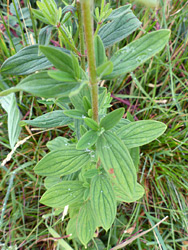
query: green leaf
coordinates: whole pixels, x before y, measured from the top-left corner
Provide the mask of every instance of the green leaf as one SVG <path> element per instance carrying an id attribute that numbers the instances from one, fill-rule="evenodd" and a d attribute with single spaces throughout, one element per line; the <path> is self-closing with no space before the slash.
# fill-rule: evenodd
<path id="1" fill-rule="evenodd" d="M 84 121 L 87 126 L 93 130 L 98 131 L 99 127 L 97 123 L 97 122 L 90 118 L 84 118 Z"/>
<path id="2" fill-rule="evenodd" d="M 131 122 L 135 122 L 134 117 L 129 113 L 131 112 L 127 112 L 127 120 Z"/>
<path id="3" fill-rule="evenodd" d="M 113 20 L 120 17 L 124 15 L 128 12 L 130 11 L 131 5 L 132 4 L 127 4 L 123 6 L 113 10 L 109 16 L 107 16 L 109 17 L 104 20 L 106 21 Z"/>
<path id="4" fill-rule="evenodd" d="M 84 84 L 82 88 L 80 89 L 78 94 L 74 96 L 70 96 L 72 97 L 70 98 L 72 103 L 76 109 L 81 111 L 81 109 L 84 113 L 86 112 L 85 107 L 83 104 L 83 99 L 85 96 L 88 100 L 90 104 L 91 102 L 91 89 L 89 85 L 90 84 Z M 106 88 L 102 87 L 99 87 L 99 106 L 100 108 L 103 104 L 103 102 L 107 94 L 106 93 Z"/>
<path id="5" fill-rule="evenodd" d="M 38 19 L 44 23 L 51 25 L 50 24 L 50 23 L 46 17 L 45 17 L 41 11 L 36 9 L 32 9 L 32 14 L 34 15 L 35 19 Z"/>
<path id="6" fill-rule="evenodd" d="M 44 55 L 38 55 L 38 45 L 33 45 L 26 47 L 21 50 L 14 55 L 10 57 L 2 64 L 1 71 L 3 74 L 18 75 L 25 75 L 33 73 L 39 70 L 45 69 L 51 67 L 52 65 Z"/>
<path id="7" fill-rule="evenodd" d="M 71 56 L 66 53 L 62 51 L 61 51 L 55 47 L 51 46 L 41 46 L 39 47 L 41 51 L 55 67 L 60 70 L 66 72 L 70 74 L 74 77 L 74 69 L 72 60 Z"/>
<path id="8" fill-rule="evenodd" d="M 17 105 L 15 94 L 10 94 L 10 95 L 0 98 L 0 103 L 7 113 L 8 115 L 8 132 L 9 142 L 12 149 L 13 149 L 17 141 L 21 131 L 21 126 L 20 128 L 19 123 L 21 119 L 21 114 L 19 109 Z"/>
<path id="9" fill-rule="evenodd" d="M 89 178 L 89 179 L 94 177 L 100 173 L 100 171 L 99 170 L 95 168 L 96 169 L 90 169 L 88 170 L 83 174 L 84 178 Z"/>
<path id="10" fill-rule="evenodd" d="M 33 94 L 31 95 L 47 98 L 55 98 L 69 96 L 73 91 L 73 93 L 80 88 L 81 84 L 77 82 L 73 83 L 70 83 L 60 82 L 50 78 L 47 72 L 41 72 L 29 76 L 25 78 L 16 86 L 6 90 L 0 92 L 0 96 L 3 96 L 9 94 L 13 92 L 23 91 Z"/>
<path id="11" fill-rule="evenodd" d="M 81 69 L 79 65 L 78 59 L 72 52 L 71 55 L 73 67 L 74 74 L 76 79 L 81 79 Z"/>
<path id="12" fill-rule="evenodd" d="M 104 64 L 105 60 L 106 62 L 106 58 L 105 49 L 103 43 L 100 37 L 97 35 L 96 37 L 95 35 L 94 41 L 95 57 L 96 63 L 96 67 L 98 67 L 103 64 Z"/>
<path id="13" fill-rule="evenodd" d="M 84 149 L 89 148 L 95 144 L 98 138 L 98 132 L 93 130 L 89 130 L 91 131 L 86 132 L 80 139 L 77 144 L 76 148 L 82 150 L 80 149 Z"/>
<path id="14" fill-rule="evenodd" d="M 101 27 L 98 33 L 98 34 L 103 42 L 104 46 L 107 47 L 112 46 L 113 44 L 118 42 L 125 38 L 135 31 L 141 24 L 141 23 L 136 17 L 130 9 L 129 11 L 125 12 L 124 15 L 117 16 L 117 18 L 116 18 L 109 23 L 106 24 Z"/>
<path id="15" fill-rule="evenodd" d="M 91 198 L 91 202 L 93 209 L 93 210 L 98 218 L 102 226 L 106 231 L 111 227 L 113 222 L 114 222 L 116 214 L 116 199 L 114 191 L 112 187 L 112 185 L 108 179 L 105 175 L 99 175 L 94 177 L 91 183 L 91 192 L 90 190 Z"/>
<path id="16" fill-rule="evenodd" d="M 50 70 L 49 72 L 48 70 L 48 75 L 52 78 L 58 81 L 65 82 L 76 82 L 76 79 L 69 73 L 57 70 Z"/>
<path id="17" fill-rule="evenodd" d="M 99 138 L 97 141 L 97 153 L 105 170 L 108 174 L 113 182 L 121 189 L 126 191 L 127 195 L 131 198 L 134 194 L 135 192 L 136 180 L 137 178 L 136 173 L 136 169 L 133 162 L 129 152 L 127 148 L 120 138 L 118 137 L 113 133 L 109 131 L 105 131 Z"/>
<path id="18" fill-rule="evenodd" d="M 157 0 L 137 0 L 137 2 L 141 2 L 140 3 L 145 5 L 145 6 L 149 8 L 149 7 L 154 8 L 154 7 L 158 7 L 159 3 L 159 1 Z M 166 250 L 165 248 L 164 250 Z"/>
<path id="19" fill-rule="evenodd" d="M 87 187 L 84 193 L 84 198 L 83 196 L 84 201 L 87 201 L 90 197 L 90 189 L 91 188 Z M 87 184 L 87 183 L 86 182 L 86 184 Z"/>
<path id="20" fill-rule="evenodd" d="M 140 160 L 140 148 L 138 147 L 133 148 L 129 149 L 130 154 L 135 166 L 138 172 L 138 168 Z"/>
<path id="21" fill-rule="evenodd" d="M 100 127 L 102 127 L 106 130 L 108 130 L 112 128 L 119 122 L 123 115 L 125 111 L 125 109 L 124 108 L 120 108 L 118 109 L 117 109 L 113 111 L 108 114 L 103 118 L 102 119 L 100 122 Z"/>
<path id="22" fill-rule="evenodd" d="M 58 208 L 64 207 L 67 205 L 71 205 L 81 201 L 83 201 L 83 197 L 85 189 L 83 186 L 83 183 L 79 181 L 63 181 L 59 183 L 54 185 L 45 192 L 40 200 L 41 203 L 51 207 Z"/>
<path id="23" fill-rule="evenodd" d="M 83 105 L 83 98 L 86 97 L 87 97 L 87 98 L 91 104 L 91 93 L 90 88 L 88 84 L 85 84 L 80 90 L 78 94 L 75 96 L 73 96 L 70 98 L 73 105 L 74 105 L 75 109 L 79 110 L 83 110 L 81 111 L 85 112 L 85 109 Z"/>
<path id="24" fill-rule="evenodd" d="M 87 113 L 88 111 L 88 110 L 92 108 L 91 105 L 90 101 L 88 100 L 87 96 L 84 96 L 83 99 L 83 103 L 84 109 Z"/>
<path id="25" fill-rule="evenodd" d="M 71 109 L 73 110 L 66 110 L 65 109 L 64 114 L 75 119 L 82 119 L 86 118 L 86 113 L 76 109 Z"/>
<path id="26" fill-rule="evenodd" d="M 83 167 L 88 164 L 88 162 L 90 159 L 89 153 L 82 150 L 77 150 L 74 145 L 68 145 L 61 149 L 52 151 L 43 157 L 38 163 L 34 169 L 35 173 L 39 175 L 46 176 L 61 176 L 68 175 L 77 171 Z"/>
<path id="27" fill-rule="evenodd" d="M 82 119 L 86 118 L 86 113 L 76 109 L 69 109 L 71 110 L 66 110 L 65 109 L 64 114 L 75 119 Z"/>
<path id="28" fill-rule="evenodd" d="M 84 125 L 80 125 L 80 135 L 82 136 L 88 131 Z M 77 138 L 80 139 L 80 138 L 81 137 Z M 77 119 L 77 121 L 78 121 L 78 120 Z M 80 120 L 79 119 L 79 121 L 80 121 Z"/>
<path id="29" fill-rule="evenodd" d="M 46 145 L 50 151 L 59 150 L 61 148 L 63 148 L 69 144 L 68 139 L 64 137 L 59 136 L 54 139 L 48 142 L 47 143 Z"/>
<path id="30" fill-rule="evenodd" d="M 137 67 L 162 50 L 167 43 L 169 39 L 170 34 L 170 30 L 158 30 L 160 31 L 155 31 L 148 34 L 139 39 L 134 41 L 128 45 L 123 48 L 119 50 L 112 56 L 111 60 L 113 64 L 113 71 L 110 75 L 106 76 L 105 75 L 105 79 L 112 79 L 121 75 L 125 75 L 126 73 L 131 72 L 137 68 Z"/>
<path id="31" fill-rule="evenodd" d="M 76 226 L 77 222 L 77 215 L 75 216 L 70 218 L 70 220 L 69 220 L 67 225 L 66 232 L 67 235 L 72 235 L 68 238 L 70 239 L 74 239 L 78 237 L 77 234 Z"/>
<path id="32" fill-rule="evenodd" d="M 103 241 L 97 238 L 96 238 L 93 240 L 95 243 L 92 247 L 91 246 L 89 250 L 104 250 L 105 248 L 105 246 L 103 242 L 101 242 Z"/>
<path id="33" fill-rule="evenodd" d="M 131 197 L 127 195 L 126 190 L 124 190 L 124 191 L 115 185 L 113 186 L 114 188 L 117 200 L 121 202 L 128 202 L 126 203 L 134 202 L 138 200 L 143 196 L 145 192 L 143 187 L 140 184 L 136 183 L 135 191 L 132 197 Z"/>
<path id="34" fill-rule="evenodd" d="M 85 246 L 85 248 L 87 244 L 94 236 L 95 231 L 96 227 L 96 222 L 95 215 L 92 210 L 91 206 L 90 201 L 87 201 L 80 209 L 77 221 L 77 234 L 79 239 Z"/>
<path id="35" fill-rule="evenodd" d="M 55 111 L 54 111 L 47 113 L 32 120 L 22 120 L 20 123 L 21 126 L 29 125 L 40 128 L 51 128 L 55 127 L 64 126 L 73 122 L 73 120 L 65 115 L 64 112 L 65 111 L 59 110 Z"/>
<path id="36" fill-rule="evenodd" d="M 113 63 L 110 61 L 108 61 L 102 64 L 103 65 L 98 66 L 96 70 L 97 74 L 97 76 L 99 76 L 101 78 L 106 75 L 109 75 L 113 70 Z"/>
<path id="37" fill-rule="evenodd" d="M 46 26 L 40 30 L 39 35 L 39 45 L 48 45 L 50 41 L 51 37 L 51 34 L 54 27 L 50 25 L 49 25 L 47 26 Z"/>
<path id="38" fill-rule="evenodd" d="M 54 177 L 55 176 L 51 176 L 53 177 L 49 176 L 45 178 L 44 183 L 45 188 L 48 189 L 57 184 L 61 182 L 62 182 L 61 178 L 56 176 Z"/>
<path id="39" fill-rule="evenodd" d="M 57 12 L 56 14 L 57 9 L 56 7 L 56 11 L 53 7 L 54 6 L 50 6 L 49 1 L 48 2 L 44 0 L 43 2 L 37 1 L 37 4 L 43 15 L 48 21 L 51 24 L 55 26 L 57 23 Z"/>
<path id="40" fill-rule="evenodd" d="M 119 122 L 113 127 L 111 131 L 115 132 L 116 134 L 117 130 L 118 130 L 123 126 L 128 124 L 131 122 L 127 119 L 121 118 Z"/>
<path id="41" fill-rule="evenodd" d="M 140 121 L 134 122 L 124 126 L 117 131 L 117 135 L 123 140 L 125 144 L 129 149 L 132 148 L 138 147 L 146 144 L 154 140 L 163 134 L 167 127 L 165 124 L 157 121 L 149 120 L 142 120 L 144 121 Z"/>

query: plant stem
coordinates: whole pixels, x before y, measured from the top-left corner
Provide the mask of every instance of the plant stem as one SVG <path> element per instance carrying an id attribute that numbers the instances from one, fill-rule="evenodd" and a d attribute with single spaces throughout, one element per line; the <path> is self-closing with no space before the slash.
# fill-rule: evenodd
<path id="1" fill-rule="evenodd" d="M 81 66 L 84 71 L 85 71 L 85 49 L 84 38 L 83 23 L 83 18 L 81 12 L 81 5 L 79 1 L 77 1 L 77 5 L 78 21 L 79 34 L 80 40 L 80 44 L 81 60 Z"/>
<path id="2" fill-rule="evenodd" d="M 79 52 L 69 40 L 69 37 L 68 39 L 67 35 L 61 26 L 61 25 L 60 23 L 57 27 L 59 32 L 60 32 L 63 37 L 63 38 L 65 41 L 65 43 L 66 41 L 68 45 L 79 57 L 80 55 L 80 53 Z"/>
<path id="3" fill-rule="evenodd" d="M 82 12 L 83 17 L 85 34 L 85 38 L 87 50 L 87 56 L 89 67 L 89 71 L 90 81 L 92 96 L 92 104 L 93 118 L 98 124 L 98 87 L 97 80 L 96 67 L 94 50 L 93 31 L 92 19 L 91 12 L 91 1 L 89 0 L 81 0 Z"/>

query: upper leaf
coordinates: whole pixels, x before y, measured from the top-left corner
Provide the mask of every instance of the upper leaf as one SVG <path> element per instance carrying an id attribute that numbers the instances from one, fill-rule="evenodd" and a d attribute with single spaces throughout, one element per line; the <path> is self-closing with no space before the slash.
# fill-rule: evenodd
<path id="1" fill-rule="evenodd" d="M 75 181 L 63 181 L 59 183 L 54 185 L 51 187 L 45 192 L 40 200 L 40 202 L 48 206 L 56 208 L 64 207 L 67 205 L 71 205 L 78 202 L 83 201 L 83 197 L 85 189 L 82 182 L 73 180 Z"/>
<path id="2" fill-rule="evenodd" d="M 105 175 L 98 175 L 93 178 L 93 179 L 91 183 L 91 192 L 90 190 L 91 198 L 91 202 L 93 209 L 101 224 L 103 228 L 107 231 L 111 226 L 114 221 L 116 214 L 116 199 L 112 185 L 108 179 Z"/>
<path id="3" fill-rule="evenodd" d="M 146 61 L 157 53 L 162 50 L 167 43 L 169 39 L 170 34 L 170 30 L 158 30 L 160 31 L 155 31 L 148 34 L 139 39 L 134 41 L 123 48 L 119 50 L 112 56 L 111 60 L 113 64 L 113 72 L 107 76 L 103 77 L 106 79 L 112 79 L 121 75 L 125 74 L 134 70 L 140 65 Z"/>
<path id="4" fill-rule="evenodd" d="M 133 11 L 129 10 L 125 12 L 124 15 L 115 15 L 111 18 L 114 19 L 112 22 L 106 24 L 100 29 L 98 34 L 102 40 L 105 47 L 108 47 L 114 44 L 115 43 L 120 41 L 125 38 L 136 30 L 141 24 L 141 23 L 132 12 Z M 111 16 L 113 13 L 112 11 Z"/>
<path id="5" fill-rule="evenodd" d="M 48 20 L 43 14 L 40 10 L 34 9 L 32 9 L 32 14 L 33 14 L 35 19 L 38 19 L 44 23 L 49 24 L 51 24 Z"/>
<path id="6" fill-rule="evenodd" d="M 106 57 L 105 50 L 103 43 L 100 37 L 97 35 L 94 39 L 95 54 L 96 66 L 97 67 L 101 65 L 106 61 Z"/>
<path id="7" fill-rule="evenodd" d="M 117 132 L 118 136 L 124 141 L 125 145 L 129 148 L 133 148 L 141 146 L 150 142 L 154 140 L 163 134 L 167 127 L 165 124 L 157 121 L 149 120 L 142 120 L 144 121 L 139 121 L 131 123 L 127 125 L 122 126 Z"/>
<path id="8" fill-rule="evenodd" d="M 89 148 L 95 144 L 98 138 L 98 132 L 93 130 L 89 130 L 91 131 L 86 132 L 80 139 L 77 144 L 76 148 L 79 149 L 84 149 Z"/>
<path id="9" fill-rule="evenodd" d="M 49 46 L 40 46 L 40 49 L 41 51 L 55 67 L 60 70 L 72 74 L 70 75 L 74 76 L 74 69 L 72 60 L 71 56 L 66 53 L 65 53 L 62 51 L 61 51 L 55 47 Z"/>
<path id="10" fill-rule="evenodd" d="M 68 175 L 77 171 L 81 168 L 88 164 L 88 162 L 90 159 L 89 153 L 82 150 L 76 150 L 75 145 L 68 145 L 63 148 L 63 147 L 58 150 L 55 150 L 49 153 L 42 158 L 38 163 L 34 169 L 35 173 L 39 175 L 46 176 L 59 176 Z"/>
<path id="11" fill-rule="evenodd" d="M 106 130 L 108 130 L 112 128 L 119 122 L 123 115 L 125 111 L 125 109 L 124 108 L 120 108 L 118 109 L 117 109 L 113 111 L 108 114 L 103 118 L 102 119 L 100 122 L 100 127 L 102 127 Z"/>
<path id="12" fill-rule="evenodd" d="M 90 88 L 88 84 L 85 84 L 80 90 L 78 94 L 75 96 L 73 96 L 70 98 L 72 103 L 77 110 L 83 110 L 81 111 L 85 112 L 85 109 L 83 103 L 83 98 L 86 97 L 87 97 L 87 98 L 91 104 L 91 95 Z"/>
<path id="13" fill-rule="evenodd" d="M 85 124 L 93 130 L 98 131 L 99 127 L 97 123 L 97 122 L 90 118 L 84 118 L 84 120 Z"/>
<path id="14" fill-rule="evenodd" d="M 47 26 L 46 26 L 40 30 L 39 35 L 39 44 L 42 45 L 48 45 L 50 41 L 52 31 L 54 27 L 50 25 L 49 25 Z"/>
<path id="15" fill-rule="evenodd" d="M 50 24 L 54 25 L 54 26 L 58 24 L 60 20 L 62 12 L 62 10 L 61 8 L 57 9 L 57 6 L 55 1 L 53 0 L 43 0 L 40 2 L 41 1 L 37 1 L 37 4 L 40 10 L 41 11 L 43 16 L 47 19 Z"/>
<path id="16" fill-rule="evenodd" d="M 77 234 L 80 241 L 86 246 L 89 241 L 94 237 L 95 230 L 97 225 L 96 222 L 95 215 L 92 210 L 90 201 L 87 201 L 80 209 L 77 221 Z"/>
<path id="17" fill-rule="evenodd" d="M 49 76 L 54 79 L 58 81 L 67 82 L 75 82 L 76 80 L 71 74 L 63 71 L 57 70 L 49 70 L 48 73 Z"/>
<path id="18" fill-rule="evenodd" d="M 137 177 L 136 174 L 136 170 L 129 152 L 127 148 L 120 138 L 118 137 L 113 133 L 109 131 L 105 131 L 99 138 L 97 142 L 97 153 L 101 161 L 102 165 L 112 180 L 120 189 L 125 190 L 127 194 L 130 198 L 134 195 L 135 191 L 136 181 Z"/>
<path id="19" fill-rule="evenodd" d="M 113 63 L 111 61 L 107 61 L 101 65 L 96 69 L 97 75 L 98 76 L 101 78 L 103 78 L 103 76 L 108 75 L 113 71 Z"/>

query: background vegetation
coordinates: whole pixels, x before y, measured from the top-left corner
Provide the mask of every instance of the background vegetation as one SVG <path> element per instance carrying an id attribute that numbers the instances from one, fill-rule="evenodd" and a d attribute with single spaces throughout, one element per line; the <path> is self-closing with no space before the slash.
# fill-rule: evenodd
<path id="1" fill-rule="evenodd" d="M 125 107 L 126 111 L 133 116 L 135 120 L 152 119 L 166 123 L 168 127 L 167 131 L 159 139 L 142 148 L 141 158 L 139 170 L 139 181 L 145 188 L 145 197 L 137 202 L 129 204 L 121 204 L 118 208 L 118 216 L 112 228 L 106 233 L 102 231 L 97 232 L 97 237 L 90 245 L 89 249 L 108 249 L 124 240 L 136 235 L 137 233 L 148 229 L 165 217 L 169 216 L 161 225 L 138 239 L 124 249 L 163 249 L 186 250 L 188 245 L 188 170 L 188 132 L 187 128 L 188 116 L 187 112 L 188 104 L 188 82 L 187 78 L 188 60 L 188 8 L 187 1 L 183 0 L 161 1 L 163 7 L 156 9 L 148 9 L 132 1 L 134 12 L 142 23 L 142 27 L 126 39 L 112 47 L 107 51 L 109 55 L 113 51 L 138 38 L 145 32 L 165 28 L 171 29 L 171 36 L 169 44 L 163 51 L 132 73 L 117 79 L 116 81 L 101 83 L 108 87 L 109 91 L 113 91 L 113 98 L 111 110 L 121 107 Z M 62 221 L 62 214 L 51 215 L 53 210 L 40 204 L 39 200 L 45 189 L 40 178 L 34 174 L 33 169 L 37 161 L 41 159 L 47 151 L 46 143 L 57 136 L 71 136 L 72 131 L 66 127 L 59 127 L 52 130 L 38 129 L 27 126 L 22 129 L 19 139 L 20 143 L 5 164 L 4 160 L 11 150 L 8 138 L 7 121 L 7 113 L 0 107 L 0 120 L 1 180 L 0 189 L 1 193 L 0 244 L 0 249 L 63 249 L 56 237 L 66 237 L 66 227 L 68 216 Z M 35 1 L 9 1 L 1 0 L 0 36 L 0 64 L 23 47 L 36 42 L 35 36 L 45 24 L 33 20 L 25 14 L 15 12 L 14 4 L 19 5 L 23 8 L 29 6 L 36 7 Z M 33 97 L 29 94 L 21 93 L 16 95 L 19 108 L 24 119 L 32 119 L 40 115 L 59 108 L 52 101 Z M 0 89 L 16 85 L 21 77 L 4 77 L 0 75 Z M 83 249 L 77 241 L 66 240 L 75 249 Z M 57 35 L 55 32 L 51 38 L 51 44 L 58 45 L 62 41 L 57 39 Z M 129 1 L 111 1 L 112 8 L 125 4 Z M 50 235 L 49 227 L 53 228 L 59 235 Z M 59 4 L 63 6 L 62 2 L 70 4 L 74 1 L 59 1 Z M 76 43 L 79 43 L 76 33 L 74 37 Z"/>

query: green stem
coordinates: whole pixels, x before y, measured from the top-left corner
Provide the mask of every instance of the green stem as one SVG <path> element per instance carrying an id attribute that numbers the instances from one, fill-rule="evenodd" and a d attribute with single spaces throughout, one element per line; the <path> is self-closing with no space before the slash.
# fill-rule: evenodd
<path id="1" fill-rule="evenodd" d="M 63 38 L 65 41 L 69 46 L 76 54 L 80 56 L 80 53 L 69 40 L 69 39 L 61 26 L 61 24 L 59 24 L 57 28 L 58 28 L 59 31 L 63 37 Z"/>
<path id="2" fill-rule="evenodd" d="M 97 80 L 96 67 L 95 58 L 94 47 L 92 23 L 91 9 L 91 1 L 89 0 L 81 0 L 82 12 L 83 17 L 85 34 L 85 38 L 87 50 L 87 56 L 89 67 L 89 71 L 90 81 L 92 96 L 92 104 L 93 118 L 98 124 L 98 87 Z"/>
<path id="3" fill-rule="evenodd" d="M 81 66 L 84 71 L 85 71 L 85 49 L 84 38 L 83 23 L 83 18 L 81 12 L 81 5 L 79 1 L 77 1 L 77 6 L 78 20 L 79 36 L 80 40 L 80 44 L 81 60 Z"/>

